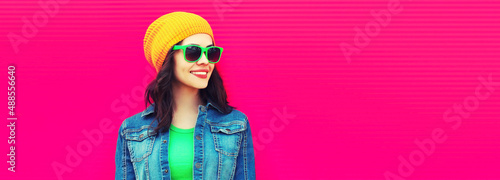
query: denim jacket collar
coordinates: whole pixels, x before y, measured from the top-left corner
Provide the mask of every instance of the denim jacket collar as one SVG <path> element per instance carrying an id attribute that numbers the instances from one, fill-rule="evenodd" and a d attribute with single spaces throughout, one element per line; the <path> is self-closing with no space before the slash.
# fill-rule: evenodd
<path id="1" fill-rule="evenodd" d="M 150 104 L 143 112 L 142 110 L 141 117 L 143 117 L 150 114 L 154 112 L 154 107 L 155 103 Z M 219 112 L 223 113 L 223 110 L 222 112 L 219 106 L 218 108 L 218 106 L 214 104 L 212 100 L 208 99 L 207 101 L 207 105 L 205 106 L 207 109 L 211 106 L 219 111 Z M 203 106 L 201 105 L 200 105 L 198 106 Z"/>

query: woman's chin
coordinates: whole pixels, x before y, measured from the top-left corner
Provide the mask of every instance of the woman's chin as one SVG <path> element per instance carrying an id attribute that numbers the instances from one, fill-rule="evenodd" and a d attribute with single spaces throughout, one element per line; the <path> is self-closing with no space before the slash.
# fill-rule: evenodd
<path id="1" fill-rule="evenodd" d="M 208 85 L 208 83 L 199 83 L 195 84 L 192 84 L 192 88 L 193 87 L 197 89 L 205 89 Z"/>

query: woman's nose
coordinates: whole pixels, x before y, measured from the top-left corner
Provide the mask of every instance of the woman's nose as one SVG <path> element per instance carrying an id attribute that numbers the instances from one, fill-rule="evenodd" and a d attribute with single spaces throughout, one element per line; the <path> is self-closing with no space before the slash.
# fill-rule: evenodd
<path id="1" fill-rule="evenodd" d="M 205 54 L 206 53 L 202 53 L 202 55 L 198 61 L 196 63 L 199 65 L 206 64 L 210 63 L 209 62 Z"/>

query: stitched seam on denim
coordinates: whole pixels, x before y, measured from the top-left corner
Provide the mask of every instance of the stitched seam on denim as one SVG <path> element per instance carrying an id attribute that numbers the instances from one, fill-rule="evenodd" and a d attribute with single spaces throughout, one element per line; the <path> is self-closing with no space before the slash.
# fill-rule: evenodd
<path id="1" fill-rule="evenodd" d="M 125 139 L 121 138 L 122 150 L 122 166 L 123 180 L 126 180 L 127 171 L 126 156 L 126 144 L 125 147 L 123 142 L 124 140 Z"/>
<path id="2" fill-rule="evenodd" d="M 220 126 L 212 126 L 210 130 L 212 131 L 210 132 L 217 133 L 222 133 L 230 135 L 242 132 L 243 131 L 245 131 L 245 127 L 243 125 L 242 128 L 237 129 L 233 130 L 231 130 L 226 126 L 218 127 Z M 225 129 L 229 129 L 229 133 L 228 130 Z"/>
<path id="3" fill-rule="evenodd" d="M 221 142 L 220 144 L 219 139 L 216 134 L 216 133 L 211 134 L 213 135 L 214 139 L 214 143 L 216 147 L 216 150 L 221 153 L 228 156 L 235 156 L 235 153 L 231 153 L 224 151 L 221 145 L 220 146 Z"/>
<path id="4" fill-rule="evenodd" d="M 242 125 L 244 129 L 246 127 L 245 125 L 245 121 L 243 120 L 232 120 L 234 121 L 226 122 L 214 122 L 208 121 L 206 122 L 212 126 L 218 126 L 222 125 L 227 126 L 235 124 Z"/>
<path id="5" fill-rule="evenodd" d="M 159 162 L 161 170 L 161 176 L 163 180 L 164 176 L 166 173 L 163 172 L 165 171 L 161 165 L 162 165 L 163 158 L 162 157 L 162 148 L 163 136 L 160 134 L 159 133 L 160 139 L 160 153 L 159 151 L 160 160 L 159 158 L 160 164 Z"/>
<path id="6" fill-rule="evenodd" d="M 124 138 L 127 140 L 138 141 L 143 141 L 143 140 L 156 135 L 157 134 L 153 132 L 152 134 L 149 130 L 149 129 L 146 130 L 146 136 L 145 136 L 141 138 L 137 137 L 137 139 L 133 136 L 129 134 L 136 133 L 143 131 L 144 129 L 149 128 L 149 125 L 145 125 L 138 129 L 127 129 L 122 133 Z M 141 132 L 140 134 L 142 134 Z"/>
<path id="7" fill-rule="evenodd" d="M 213 132 L 212 134 L 214 141 L 214 143 L 216 150 L 217 151 L 225 155 L 230 156 L 237 156 L 239 149 L 237 152 L 233 153 L 225 152 L 219 144 L 219 138 L 217 138 L 217 133 L 221 133 L 218 131 L 217 132 Z M 241 134 L 245 132 L 243 131 L 238 131 L 238 132 L 231 134 L 226 134 L 229 135 L 229 136 L 234 135 L 232 136 L 236 135 L 238 136 L 238 140 L 237 143 L 239 148 L 241 142 L 242 136 Z M 227 124 L 233 125 L 231 124 L 240 124 L 240 122 L 237 122 L 233 121 Z M 241 126 L 244 127 L 241 129 L 247 129 L 245 125 Z M 208 121 L 207 120 L 208 124 L 212 124 Z M 220 123 L 213 123 L 216 124 L 222 124 Z M 211 126 L 210 128 L 212 128 Z M 223 133 L 225 134 L 227 133 Z"/>
<path id="8" fill-rule="evenodd" d="M 204 179 L 202 178 L 203 173 L 203 167 L 205 163 L 202 161 L 204 161 L 203 156 L 203 144 L 204 138 L 203 140 L 203 135 L 201 132 L 200 136 L 201 137 L 199 141 L 198 139 L 198 142 L 201 141 L 201 150 L 199 150 L 201 153 L 201 169 L 200 171 L 202 172 L 201 175 L 201 179 Z M 194 140 L 194 144 L 193 149 L 196 150 L 197 145 L 196 140 Z M 197 122 L 194 129 L 194 134 L 196 137 L 196 130 L 197 130 L 196 126 L 198 125 L 198 120 Z M 196 176 L 195 174 L 196 170 L 194 168 L 193 171 L 193 178 L 197 177 Z M 194 151 L 194 156 L 193 160 L 196 161 L 196 151 Z M 201 131 L 203 130 L 203 122 L 205 121 L 201 121 L 202 125 Z M 206 120 L 206 116 L 205 114 L 205 118 Z"/>
<path id="9" fill-rule="evenodd" d="M 237 150 L 233 159 L 233 163 L 232 170 L 230 176 L 230 180 L 232 180 L 234 178 L 235 174 L 235 172 L 237 164 L 238 153 L 240 149 L 242 136 L 240 134 L 239 136 L 237 145 L 238 149 L 239 150 Z M 244 134 L 243 137 L 245 136 Z"/>
<path id="10" fill-rule="evenodd" d="M 239 136 L 237 145 L 238 149 L 236 152 L 236 155 L 234 157 L 233 166 L 231 174 L 230 179 L 233 179 L 235 175 L 235 172 L 237 168 L 236 165 L 237 167 L 237 161 L 239 154 L 239 152 L 241 148 L 241 143 L 242 137 L 245 137 L 245 135 L 241 136 L 240 134 Z"/>
<path id="11" fill-rule="evenodd" d="M 151 126 L 147 125 L 144 125 L 142 126 L 138 129 L 124 129 L 122 133 L 122 135 L 124 135 L 128 133 L 135 132 L 139 132 L 145 129 L 145 128 L 149 128 Z M 151 133 L 153 134 L 147 133 L 148 136 L 154 135 L 157 133 Z"/>
<path id="12" fill-rule="evenodd" d="M 237 157 L 236 155 L 233 159 L 232 172 L 231 170 L 230 179 L 231 180 L 234 178 L 235 174 L 236 164 L 237 166 L 236 162 L 237 164 Z"/>
<path id="13" fill-rule="evenodd" d="M 149 177 L 148 159 L 147 157 L 145 160 L 145 164 L 144 162 L 145 166 L 145 171 L 147 180 L 151 179 Z"/>
<path id="14" fill-rule="evenodd" d="M 203 179 L 203 167 L 205 163 L 203 163 L 204 161 L 204 138 L 201 142 L 201 156 L 202 166 L 201 173 L 202 171 L 201 175 L 201 179 Z M 202 139 L 204 135 L 204 130 L 205 124 L 207 120 L 208 113 L 208 109 L 205 115 L 205 119 L 201 124 L 201 130 L 200 128 L 201 134 Z"/>
<path id="15" fill-rule="evenodd" d="M 243 146 L 243 152 L 242 156 L 243 154 L 244 166 L 243 164 L 244 172 L 244 176 L 246 180 L 248 176 L 247 167 L 247 152 L 248 144 L 247 146 L 248 140 L 248 138 L 246 133 L 246 131 L 244 135 Z M 247 130 L 248 132 L 248 129 Z"/>
<path id="16" fill-rule="evenodd" d="M 236 147 L 240 147 L 242 136 L 241 134 L 243 133 L 239 132 L 236 134 L 231 134 L 234 136 L 238 135 L 236 136 L 238 136 L 237 141 Z M 237 157 L 238 155 L 239 149 L 236 149 L 236 151 L 234 153 L 226 152 L 223 150 L 221 151 L 225 154 L 229 156 L 232 156 Z"/>
<path id="17" fill-rule="evenodd" d="M 217 152 L 220 152 L 217 141 L 217 136 L 216 138 L 215 133 L 212 133 L 212 136 L 214 141 L 214 145 Z"/>
<path id="18" fill-rule="evenodd" d="M 145 154 L 148 154 L 144 156 L 146 157 L 144 158 L 146 158 L 152 154 L 153 147 L 155 140 L 156 137 L 155 136 L 151 136 L 150 139 L 151 139 L 150 146 L 148 149 L 149 152 Z"/>
<path id="19" fill-rule="evenodd" d="M 149 144 L 146 150 L 146 153 L 140 157 L 134 157 L 133 160 L 131 156 L 131 161 L 134 162 L 139 162 L 146 158 L 147 157 L 152 153 L 152 147 L 154 143 L 155 137 L 151 137 L 149 138 L 151 142 L 149 142 Z M 128 142 L 127 144 L 129 148 L 131 153 L 129 154 L 135 154 L 134 149 L 132 144 L 129 144 L 132 142 Z"/>
<path id="20" fill-rule="evenodd" d="M 218 171 L 217 175 L 217 179 L 219 180 L 220 178 L 220 172 L 222 167 L 221 166 L 222 162 L 221 157 L 222 155 L 220 151 L 218 154 L 219 158 L 218 156 L 218 164 L 217 173 Z"/>
<path id="21" fill-rule="evenodd" d="M 140 176 L 138 176 L 137 167 L 136 168 L 137 164 L 134 162 L 135 163 L 131 163 L 133 164 L 134 172 L 136 178 Z"/>

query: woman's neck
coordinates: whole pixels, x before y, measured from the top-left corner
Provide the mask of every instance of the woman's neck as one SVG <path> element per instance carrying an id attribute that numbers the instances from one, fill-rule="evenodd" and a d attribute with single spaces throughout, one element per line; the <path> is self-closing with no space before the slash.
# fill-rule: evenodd
<path id="1" fill-rule="evenodd" d="M 175 102 L 174 113 L 197 113 L 198 109 L 198 106 L 203 104 L 199 95 L 199 89 L 187 86 L 179 82 L 175 83 L 174 83 L 173 89 L 174 101 Z"/>

